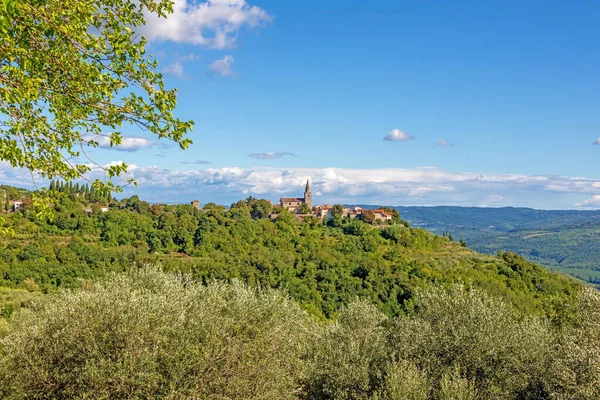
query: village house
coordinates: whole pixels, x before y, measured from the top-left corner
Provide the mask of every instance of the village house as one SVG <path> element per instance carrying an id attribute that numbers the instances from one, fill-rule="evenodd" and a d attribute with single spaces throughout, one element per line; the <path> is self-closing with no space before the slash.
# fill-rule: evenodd
<path id="1" fill-rule="evenodd" d="M 393 213 L 392 212 L 388 212 L 381 209 L 376 209 L 378 210 L 372 210 L 375 215 L 375 219 L 378 220 L 387 221 L 392 220 Z"/>
<path id="2" fill-rule="evenodd" d="M 21 210 L 23 207 L 23 202 L 21 201 L 13 201 L 12 204 L 12 211 L 15 212 Z"/>
<path id="3" fill-rule="evenodd" d="M 345 208 L 343 213 L 343 217 L 347 216 L 352 219 L 356 218 L 362 215 L 362 213 L 367 210 L 365 210 L 358 206 L 356 206 L 352 208 Z"/>
<path id="4" fill-rule="evenodd" d="M 313 214 L 318 218 L 322 220 L 328 220 L 333 218 L 332 211 L 333 211 L 333 207 L 328 204 L 324 204 L 326 205 L 322 205 L 313 207 Z"/>

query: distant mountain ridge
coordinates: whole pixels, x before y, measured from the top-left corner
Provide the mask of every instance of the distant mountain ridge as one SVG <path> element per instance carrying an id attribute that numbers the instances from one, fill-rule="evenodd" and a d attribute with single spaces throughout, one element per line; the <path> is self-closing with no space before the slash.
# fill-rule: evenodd
<path id="1" fill-rule="evenodd" d="M 408 220 L 417 225 L 426 224 L 436 228 L 441 228 L 450 224 L 455 227 L 464 226 L 471 228 L 486 228 L 498 231 L 504 231 L 534 229 L 547 229 L 586 224 L 592 222 L 600 222 L 600 210 L 540 210 L 528 208 L 516 208 L 512 207 L 496 208 L 444 206 L 434 207 L 407 207 L 397 206 L 396 208 Z"/>

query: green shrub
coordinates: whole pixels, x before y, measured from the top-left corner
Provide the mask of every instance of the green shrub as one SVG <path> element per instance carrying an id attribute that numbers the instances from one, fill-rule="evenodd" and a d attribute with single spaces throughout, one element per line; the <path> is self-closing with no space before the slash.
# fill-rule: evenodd
<path id="1" fill-rule="evenodd" d="M 9 319 L 0 318 L 0 398 L 13 399 L 184 399 L 409 400 L 535 400 L 600 399 L 600 293 L 591 289 L 582 291 L 568 325 L 557 327 L 542 317 L 525 316 L 500 299 L 479 290 L 458 285 L 449 288 L 435 287 L 417 291 L 406 314 L 391 320 L 369 302 L 356 300 L 341 310 L 334 321 L 318 323 L 280 291 L 252 289 L 238 282 L 199 285 L 186 276 L 169 274 L 152 267 L 112 275 L 97 284 L 86 282 L 78 291 L 53 293 L 40 302 L 38 293 L 9 290 L 7 300 L 22 292 L 28 300 L 26 308 L 17 309 Z"/>
<path id="2" fill-rule="evenodd" d="M 477 397 L 476 390 L 472 381 L 462 377 L 459 370 L 455 369 L 454 371 L 451 370 L 444 373 L 441 379 L 440 384 L 439 396 L 440 400 L 475 400 Z"/>
<path id="3" fill-rule="evenodd" d="M 552 346 L 553 334 L 547 323 L 537 318 L 523 317 L 502 301 L 476 289 L 470 289 L 457 285 L 448 290 L 434 288 L 419 292 L 414 299 L 415 308 L 412 313 L 397 320 L 391 334 L 391 346 L 396 359 L 410 360 L 428 375 L 433 389 L 443 398 L 449 387 L 455 385 L 472 386 L 481 398 L 514 398 L 522 393 L 530 391 L 532 386 L 537 386 L 543 374 Z"/>
<path id="4" fill-rule="evenodd" d="M 387 330 L 385 326 L 387 319 L 376 307 L 363 301 L 355 301 L 341 311 L 338 321 L 327 326 L 316 340 L 310 359 L 312 363 L 309 375 L 305 383 L 305 393 L 308 399 L 336 400 L 349 399 L 369 399 L 382 384 L 387 361 L 386 334 Z"/>
<path id="5" fill-rule="evenodd" d="M 314 328 L 310 318 L 285 296 L 273 290 L 252 290 L 239 283 L 228 284 L 214 283 L 203 287 L 184 277 L 165 274 L 154 268 L 147 268 L 113 276 L 106 280 L 74 292 L 62 292 L 52 296 L 36 310 L 23 310 L 15 318 L 12 332 L 1 342 L 4 355 L 0 369 L 1 397 L 11 399 L 47 399 L 70 398 L 111 399 L 125 398 L 212 399 L 285 399 L 294 397 L 294 381 L 303 374 L 303 364 L 300 357 Z"/>
<path id="6" fill-rule="evenodd" d="M 386 371 L 386 377 L 379 395 L 380 399 L 385 400 L 427 400 L 430 390 L 428 380 L 426 374 L 415 366 L 412 362 L 406 361 L 390 364 Z"/>
<path id="7" fill-rule="evenodd" d="M 567 327 L 558 334 L 556 349 L 553 355 L 551 371 L 552 371 L 552 391 L 557 399 L 600 399 L 600 294 L 596 289 L 587 288 L 580 293 L 576 317 L 577 322 L 572 326 Z"/>

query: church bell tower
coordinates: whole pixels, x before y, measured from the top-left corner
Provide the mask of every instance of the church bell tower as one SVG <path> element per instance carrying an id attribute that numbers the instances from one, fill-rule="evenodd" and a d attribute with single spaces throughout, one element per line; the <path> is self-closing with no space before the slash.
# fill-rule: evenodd
<path id="1" fill-rule="evenodd" d="M 308 179 L 307 181 L 304 194 L 304 201 L 307 206 L 312 210 L 312 195 L 310 185 L 310 183 Z"/>

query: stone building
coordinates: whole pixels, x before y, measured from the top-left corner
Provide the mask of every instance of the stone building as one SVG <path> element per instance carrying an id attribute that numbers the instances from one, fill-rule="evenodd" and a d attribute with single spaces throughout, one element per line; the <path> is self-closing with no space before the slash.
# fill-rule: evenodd
<path id="1" fill-rule="evenodd" d="M 199 200 L 193 200 L 192 199 L 191 204 L 195 209 L 199 210 L 200 208 L 200 204 Z"/>
<path id="2" fill-rule="evenodd" d="M 21 210 L 23 207 L 23 201 L 13 201 L 12 204 L 12 211 L 15 212 Z"/>
<path id="3" fill-rule="evenodd" d="M 376 220 L 387 221 L 388 221 L 392 220 L 393 216 L 393 212 L 391 212 L 385 211 L 381 209 L 377 209 L 373 211 Z"/>
<path id="4" fill-rule="evenodd" d="M 313 207 L 313 212 L 317 218 L 321 220 L 326 219 L 324 220 L 329 220 L 332 218 L 332 214 L 333 208 L 332 206 L 328 204 L 323 204 L 325 205 L 320 205 Z"/>
<path id="5" fill-rule="evenodd" d="M 312 210 L 312 194 L 309 180 L 307 180 L 303 198 L 283 198 L 285 197 L 280 198 L 280 207 L 284 208 L 293 212 L 297 212 L 303 204 L 307 204 L 308 208 Z"/>

